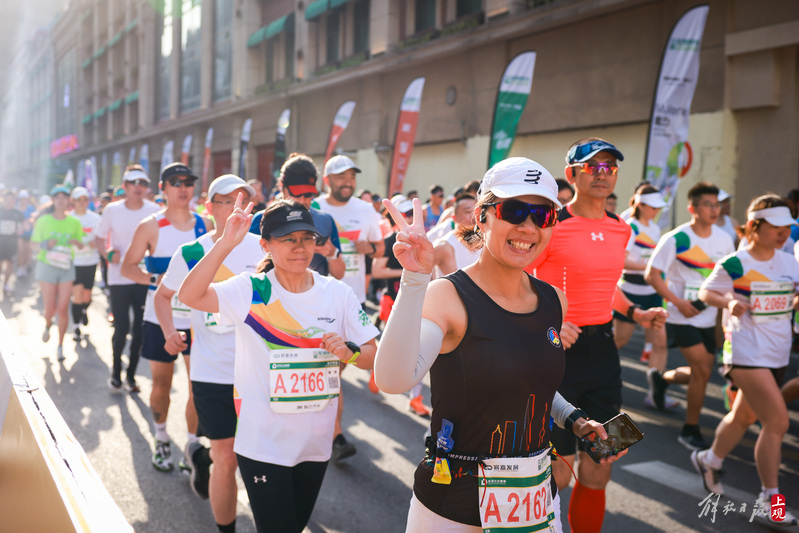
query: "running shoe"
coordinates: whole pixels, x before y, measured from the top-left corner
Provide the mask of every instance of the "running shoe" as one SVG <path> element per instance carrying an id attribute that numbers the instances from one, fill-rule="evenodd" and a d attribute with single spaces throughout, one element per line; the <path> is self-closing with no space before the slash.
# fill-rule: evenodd
<path id="1" fill-rule="evenodd" d="M 46 325 L 44 330 L 42 334 L 42 341 L 43 343 L 47 343 L 50 339 L 50 326 Z"/>
<path id="2" fill-rule="evenodd" d="M 649 350 L 643 349 L 640 356 L 640 361 L 643 362 L 648 362 L 650 358 L 652 351 L 653 350 Z"/>
<path id="3" fill-rule="evenodd" d="M 377 385 L 376 384 L 374 377 L 374 373 L 372 370 L 370 373 L 370 377 L 368 385 L 369 390 L 374 394 L 378 394 L 380 391 Z"/>
<path id="4" fill-rule="evenodd" d="M 420 395 L 415 397 L 410 400 L 408 405 L 408 409 L 418 415 L 424 417 L 430 416 L 430 411 L 423 403 L 422 396 Z"/>
<path id="5" fill-rule="evenodd" d="M 28 273 L 25 267 L 19 267 L 16 273 L 17 278 L 23 278 L 27 277 Z"/>
<path id="6" fill-rule="evenodd" d="M 81 339 L 81 332 L 80 327 L 76 326 L 74 329 L 73 340 L 77 343 L 79 343 Z"/>
<path id="7" fill-rule="evenodd" d="M 58 346 L 57 349 L 57 360 L 60 362 L 65 360 L 65 357 L 63 351 L 63 346 Z"/>
<path id="8" fill-rule="evenodd" d="M 152 463 L 155 468 L 160 471 L 165 472 L 171 471 L 174 468 L 172 463 L 170 441 L 161 441 L 156 439 L 155 444 L 155 450 L 152 456 Z"/>
<path id="9" fill-rule="evenodd" d="M 665 392 L 668 386 L 668 384 L 657 368 L 650 368 L 647 372 L 647 382 L 648 380 L 650 394 L 657 409 L 662 410 L 666 409 L 665 398 Z"/>
<path id="10" fill-rule="evenodd" d="M 355 454 L 357 450 L 353 444 L 347 441 L 347 440 L 343 434 L 339 434 L 334 439 L 332 447 L 332 459 L 334 462 L 338 462 Z"/>
<path id="11" fill-rule="evenodd" d="M 209 481 L 211 460 L 208 450 L 198 441 L 192 441 L 186 444 L 184 451 L 184 459 L 187 465 L 191 468 L 190 477 L 190 486 L 193 493 L 200 499 L 208 499 L 209 495 L 208 489 Z"/>
<path id="12" fill-rule="evenodd" d="M 694 450 L 690 456 L 691 462 L 699 475 L 706 490 L 715 494 L 724 495 L 724 489 L 720 482 L 720 478 L 723 474 L 723 470 L 715 469 L 704 463 L 704 459 L 707 452 Z"/>
<path id="13" fill-rule="evenodd" d="M 678 442 L 688 449 L 697 451 L 709 448 L 709 446 L 704 439 L 698 426 L 686 426 L 683 427 L 682 432 L 678 438 Z"/>
<path id="14" fill-rule="evenodd" d="M 7 284 L 4 287 L 4 293 L 6 297 L 10 296 L 12 294 L 13 290 L 11 286 Z"/>
<path id="15" fill-rule="evenodd" d="M 665 395 L 664 404 L 665 410 L 669 410 L 677 407 L 680 405 L 678 400 L 668 395 Z M 657 408 L 650 392 L 645 397 L 644 403 L 648 406 L 652 408 Z"/>
<path id="16" fill-rule="evenodd" d="M 786 508 L 781 511 L 784 513 L 782 520 L 776 520 L 771 512 L 771 496 L 767 495 L 763 492 L 760 492 L 755 505 L 762 509 L 762 518 L 769 522 L 771 524 L 777 526 L 784 526 L 786 527 L 795 526 L 799 523 L 794 515 Z"/>
<path id="17" fill-rule="evenodd" d="M 112 393 L 121 393 L 123 385 L 121 381 L 111 377 L 107 381 L 107 385 L 109 389 Z"/>
<path id="18" fill-rule="evenodd" d="M 141 390 L 135 380 L 131 380 L 129 379 L 124 382 L 124 387 L 126 391 L 132 394 L 141 392 Z"/>

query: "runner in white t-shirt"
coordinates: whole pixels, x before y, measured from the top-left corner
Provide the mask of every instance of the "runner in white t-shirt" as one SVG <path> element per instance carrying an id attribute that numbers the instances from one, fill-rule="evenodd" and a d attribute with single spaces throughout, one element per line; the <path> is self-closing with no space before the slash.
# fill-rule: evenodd
<path id="1" fill-rule="evenodd" d="M 210 460 L 204 447 L 189 442 L 184 454 L 191 467 L 191 488 L 197 496 L 204 499 L 209 498 L 216 523 L 220 529 L 234 527 L 236 516 L 237 488 L 235 477 L 237 462 L 233 448 L 237 419 L 234 397 L 234 367 L 236 343 L 234 326 L 222 325 L 215 314 L 192 310 L 191 319 L 193 338 L 190 378 L 195 407 L 197 412 L 199 432 L 210 440 L 210 452 L 214 465 L 209 477 Z M 217 224 L 216 229 L 194 241 L 182 245 L 171 258 L 158 290 L 170 300 L 189 272 L 209 251 L 222 234 L 222 228 Z M 236 198 L 241 194 L 245 203 L 255 196 L 255 190 L 240 178 L 233 175 L 222 175 L 210 184 L 205 212 L 223 225 L 233 211 Z M 221 282 L 243 272 L 254 273 L 264 254 L 257 235 L 249 233 L 226 258 L 215 274 L 212 281 Z"/>
<path id="2" fill-rule="evenodd" d="M 156 296 L 161 276 L 166 270 L 173 254 L 180 246 L 205 234 L 211 223 L 188 209 L 193 195 L 194 185 L 198 178 L 189 168 L 181 163 L 171 163 L 161 171 L 160 184 L 167 208 L 139 222 L 129 248 L 124 257 L 120 271 L 122 275 L 148 288 L 142 324 L 142 357 L 149 360 L 153 382 L 149 400 L 155 428 L 155 442 L 152 463 L 156 469 L 166 472 L 172 469 L 170 441 L 166 428 L 175 363 L 179 354 L 183 354 L 188 373 L 190 369 L 190 349 L 191 345 L 190 312 L 181 302 Z M 187 428 L 187 444 L 196 441 L 197 417 L 190 388 L 185 413 Z M 144 260 L 145 270 L 139 265 Z"/>
<path id="3" fill-rule="evenodd" d="M 259 268 L 260 274 L 243 273 L 220 283 L 210 284 L 224 260 L 250 229 L 252 204 L 242 211 L 240 196 L 236 201 L 234 213 L 228 218 L 222 236 L 186 277 L 178 293 L 179 298 L 195 309 L 219 314 L 222 324 L 236 325 L 235 386 L 241 401 L 235 444 L 239 467 L 247 490 L 256 526 L 259 531 L 302 531 L 310 518 L 331 454 L 340 383 L 339 361 L 370 369 L 374 360 L 377 330 L 369 321 L 349 286 L 335 279 L 321 276 L 308 268 L 314 253 L 316 235 L 311 214 L 303 205 L 292 200 L 279 200 L 268 207 L 263 215 L 261 243 L 269 255 Z"/>
<path id="4" fill-rule="evenodd" d="M 94 283 L 99 256 L 96 245 L 96 231 L 100 223 L 101 216 L 95 212 L 88 209 L 91 199 L 88 189 L 82 187 L 76 187 L 70 192 L 74 210 L 70 213 L 80 221 L 83 231 L 83 245 L 82 249 L 76 249 L 73 262 L 75 266 L 75 280 L 73 284 L 71 310 L 73 319 L 74 331 L 73 338 L 77 344 L 81 339 L 80 324 L 88 325 L 87 309 L 91 303 L 91 293 Z"/>
<path id="5" fill-rule="evenodd" d="M 719 480 L 723 460 L 736 446 L 750 426 L 759 420 L 762 426 L 755 447 L 755 459 L 762 489 L 759 495 L 757 505 L 765 509 L 769 521 L 782 525 L 797 525 L 797 519 L 788 512 L 782 521 L 771 520 L 772 495 L 780 494 L 778 482 L 782 442 L 789 425 L 787 407 L 779 390 L 791 355 L 791 314 L 799 305 L 796 289 L 799 278 L 799 265 L 792 256 L 779 250 L 788 238 L 791 226 L 796 225 L 787 203 L 776 195 L 765 195 L 753 200 L 747 212 L 746 235 L 751 245 L 726 257 L 718 263 L 700 290 L 701 301 L 724 310 L 725 342 L 723 358 L 725 374 L 735 382 L 739 390 L 731 410 L 718 425 L 712 446 L 708 451 L 692 452 L 691 459 L 707 490 L 719 494 L 724 492 Z"/>
<path id="6" fill-rule="evenodd" d="M 713 367 L 716 344 L 715 330 L 717 310 L 708 307 L 698 300 L 698 290 L 720 259 L 734 251 L 734 244 L 730 236 L 715 224 L 720 212 L 717 186 L 700 181 L 688 191 L 688 210 L 693 220 L 676 228 L 661 238 L 648 264 L 645 279 L 668 303 L 667 333 L 680 349 L 690 367 L 688 383 L 685 423 L 678 440 L 684 446 L 693 450 L 704 449 L 708 446 L 701 433 L 698 423 L 707 385 Z M 669 383 L 684 383 L 684 370 L 663 373 L 651 371 L 648 375 L 656 395 L 662 394 Z"/>
<path id="7" fill-rule="evenodd" d="M 109 203 L 103 211 L 95 239 L 97 251 L 108 260 L 108 270 L 107 275 L 114 330 L 112 338 L 112 350 L 113 358 L 112 371 L 107 383 L 110 390 L 115 393 L 122 392 L 122 353 L 127 342 L 128 332 L 131 335 L 125 388 L 133 394 L 141 390 L 134 379 L 140 356 L 142 340 L 142 322 L 147 286 L 137 284 L 121 275 L 120 264 L 132 240 L 138 223 L 145 218 L 157 212 L 159 208 L 156 204 L 143 199 L 151 181 L 140 165 L 132 165 L 126 168 L 122 178 L 122 186 L 125 191 L 125 200 Z M 132 326 L 129 318 L 132 310 L 133 320 Z"/>
<path id="8" fill-rule="evenodd" d="M 638 187 L 631 201 L 632 211 L 629 218 L 625 220 L 632 228 L 631 238 L 628 244 L 624 270 L 618 285 L 629 300 L 645 309 L 663 307 L 663 300 L 644 278 L 647 263 L 661 236 L 661 230 L 655 219 L 660 211 L 666 204 L 657 188 L 647 183 Z M 655 330 L 647 328 L 645 332 L 645 343 L 641 357 L 642 361 L 648 362 L 650 372 L 664 372 L 667 361 L 667 346 L 665 329 Z M 635 330 L 636 324 L 624 315 L 614 311 L 614 339 L 618 349 L 626 346 Z M 650 378 L 649 392 L 645 398 L 646 405 L 662 410 L 676 407 L 677 401 L 664 393 L 655 395 Z"/>
<path id="9" fill-rule="evenodd" d="M 473 211 L 476 200 L 473 196 L 463 195 L 456 199 L 454 206 L 454 212 L 453 216 L 454 228 L 434 242 L 434 273 L 436 278 L 448 275 L 473 263 L 479 258 L 479 251 L 471 251 L 458 239 L 456 234 L 460 227 L 466 226 L 473 227 L 474 223 Z"/>
<path id="10" fill-rule="evenodd" d="M 342 252 L 346 265 L 346 269 L 343 281 L 352 288 L 360 304 L 364 307 L 366 300 L 366 274 L 365 259 L 367 255 L 374 259 L 384 255 L 384 243 L 380 226 L 380 217 L 371 204 L 353 197 L 356 186 L 356 173 L 362 172 L 348 156 L 338 155 L 328 160 L 324 167 L 323 180 L 330 190 L 328 195 L 321 197 L 317 200 L 320 210 L 332 216 L 336 223 Z M 336 434 L 333 446 L 333 460 L 337 462 L 356 453 L 355 446 L 345 438 L 341 424 L 343 409 L 343 398 L 339 396 L 339 411 L 336 421 Z"/>

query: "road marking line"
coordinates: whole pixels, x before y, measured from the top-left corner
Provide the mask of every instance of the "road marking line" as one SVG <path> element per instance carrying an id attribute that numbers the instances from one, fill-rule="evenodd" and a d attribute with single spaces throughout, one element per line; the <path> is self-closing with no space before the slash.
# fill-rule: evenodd
<path id="1" fill-rule="evenodd" d="M 643 462 L 622 466 L 621 469 L 644 478 L 648 480 L 671 488 L 688 495 L 696 497 L 697 501 L 701 501 L 708 495 L 698 477 L 698 473 L 681 469 L 658 460 Z M 739 503 L 747 503 L 752 506 L 757 499 L 756 495 L 725 485 L 723 498 L 735 501 Z M 797 512 L 791 509 L 794 514 Z"/>

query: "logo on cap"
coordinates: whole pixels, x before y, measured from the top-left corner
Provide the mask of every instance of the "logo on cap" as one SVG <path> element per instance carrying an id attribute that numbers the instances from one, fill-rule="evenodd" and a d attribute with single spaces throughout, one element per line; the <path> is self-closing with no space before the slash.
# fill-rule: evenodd
<path id="1" fill-rule="evenodd" d="M 526 177 L 524 180 L 526 183 L 537 184 L 539 181 L 542 175 L 541 171 L 537 169 L 527 170 Z"/>
<path id="2" fill-rule="evenodd" d="M 302 211 L 291 211 L 288 215 L 286 219 L 287 223 L 288 221 L 301 220 L 302 218 Z"/>

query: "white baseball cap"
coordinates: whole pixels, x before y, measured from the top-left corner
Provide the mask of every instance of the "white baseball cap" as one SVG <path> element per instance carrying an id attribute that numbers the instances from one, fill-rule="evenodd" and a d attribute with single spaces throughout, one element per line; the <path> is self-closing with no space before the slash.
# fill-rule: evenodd
<path id="1" fill-rule="evenodd" d="M 771 224 L 779 227 L 784 226 L 799 225 L 795 219 L 791 216 L 791 212 L 789 208 L 784 206 L 779 206 L 758 210 L 748 213 L 747 218 L 750 220 L 764 219 Z"/>
<path id="2" fill-rule="evenodd" d="M 28 198 L 30 197 L 30 193 L 27 190 L 23 189 L 19 191 L 18 198 Z"/>
<path id="3" fill-rule="evenodd" d="M 663 198 L 660 192 L 651 192 L 653 193 L 640 194 L 636 194 L 635 198 L 639 203 L 647 205 L 654 208 L 662 208 L 666 206 L 667 202 Z"/>
<path id="4" fill-rule="evenodd" d="M 77 199 L 83 197 L 90 197 L 89 191 L 84 187 L 76 187 L 72 190 L 71 194 L 71 198 L 73 199 Z"/>
<path id="5" fill-rule="evenodd" d="M 232 174 L 227 174 L 217 177 L 210 185 L 208 195 L 209 200 L 213 200 L 214 196 L 218 194 L 225 195 L 230 193 L 238 189 L 244 189 L 249 193 L 251 197 L 254 197 L 256 193 L 254 188 L 246 183 L 242 178 Z"/>
<path id="6" fill-rule="evenodd" d="M 127 171 L 123 175 L 123 181 L 135 181 L 139 179 L 144 180 L 149 183 L 151 181 L 147 174 L 143 171 L 139 169 L 132 169 Z"/>
<path id="7" fill-rule="evenodd" d="M 349 157 L 342 155 L 336 155 L 327 161 L 324 167 L 323 177 L 333 174 L 340 174 L 352 168 L 356 173 L 360 173 L 361 169 L 357 167 Z"/>
<path id="8" fill-rule="evenodd" d="M 731 195 L 723 189 L 719 189 L 718 198 L 718 202 L 722 202 L 732 197 L 731 196 Z"/>
<path id="9" fill-rule="evenodd" d="M 406 196 L 401 194 L 397 194 L 391 198 L 391 202 L 397 209 L 401 214 L 403 214 L 413 210 L 413 204 L 412 200 L 409 200 Z"/>
<path id="10" fill-rule="evenodd" d="M 546 169 L 535 161 L 522 157 L 511 157 L 496 164 L 486 172 L 480 186 L 479 195 L 489 191 L 499 198 L 509 198 L 526 195 L 537 195 L 552 201 L 556 208 L 560 210 L 562 206 L 557 197 L 558 189 L 556 181 Z"/>

